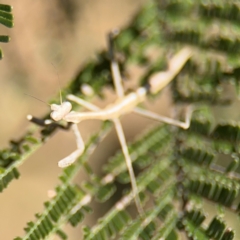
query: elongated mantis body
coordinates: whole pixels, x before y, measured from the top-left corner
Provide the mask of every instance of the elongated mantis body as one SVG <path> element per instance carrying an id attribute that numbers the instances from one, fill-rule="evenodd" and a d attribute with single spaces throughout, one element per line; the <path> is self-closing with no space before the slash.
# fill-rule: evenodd
<path id="1" fill-rule="evenodd" d="M 121 76 L 118 64 L 114 57 L 113 46 L 112 42 L 114 33 L 109 33 L 109 52 L 111 63 L 110 65 L 115 88 L 116 93 L 118 98 L 115 102 L 102 109 L 84 100 L 73 95 L 68 95 L 67 99 L 84 107 L 91 111 L 87 112 L 79 112 L 71 111 L 72 107 L 71 103 L 67 101 L 60 104 L 51 104 L 51 118 L 55 121 L 65 120 L 69 123 L 73 123 L 72 128 L 76 138 L 77 148 L 73 153 L 58 162 L 59 167 L 63 168 L 73 164 L 78 157 L 83 153 L 85 146 L 77 126 L 81 121 L 92 119 L 105 120 L 111 120 L 114 124 L 121 146 L 125 159 L 131 182 L 133 194 L 136 206 L 140 214 L 144 213 L 140 200 L 134 172 L 125 137 L 120 120 L 118 119 L 123 115 L 132 112 L 134 112 L 140 115 L 159 121 L 174 125 L 186 129 L 189 127 L 192 110 L 190 106 L 187 109 L 184 123 L 180 121 L 162 116 L 147 110 L 142 109 L 136 106 L 145 101 L 148 93 L 153 94 L 157 93 L 165 87 L 170 82 L 174 79 L 191 56 L 192 52 L 190 48 L 183 48 L 171 58 L 168 64 L 168 68 L 164 71 L 158 72 L 151 76 L 146 86 L 139 87 L 136 91 L 125 95 L 123 89 Z M 32 116 L 28 116 L 29 120 L 34 122 Z"/>

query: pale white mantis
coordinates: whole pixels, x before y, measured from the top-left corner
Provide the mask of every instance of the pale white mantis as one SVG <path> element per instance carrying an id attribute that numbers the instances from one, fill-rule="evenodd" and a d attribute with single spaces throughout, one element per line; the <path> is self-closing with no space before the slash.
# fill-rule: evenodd
<path id="1" fill-rule="evenodd" d="M 113 79 L 116 93 L 118 98 L 115 102 L 102 109 L 86 101 L 71 94 L 67 96 L 68 100 L 76 103 L 86 108 L 90 112 L 79 112 L 71 111 L 72 107 L 71 103 L 67 101 L 60 104 L 51 104 L 51 118 L 55 121 L 65 120 L 70 123 L 73 123 L 71 127 L 76 137 L 77 149 L 67 157 L 58 162 L 59 167 L 64 168 L 74 163 L 79 156 L 83 153 L 85 146 L 82 138 L 77 126 L 77 124 L 84 120 L 94 119 L 103 120 L 111 120 L 115 127 L 117 134 L 125 159 L 130 178 L 134 198 L 137 209 L 140 214 L 144 212 L 139 198 L 138 189 L 134 172 L 125 137 L 121 123 L 119 119 L 122 115 L 133 112 L 145 117 L 177 126 L 186 129 L 189 127 L 192 110 L 189 106 L 186 112 L 185 121 L 183 122 L 156 114 L 150 111 L 139 108 L 137 105 L 145 101 L 148 93 L 154 94 L 157 93 L 173 80 L 191 56 L 192 52 L 190 48 L 183 48 L 171 58 L 168 64 L 168 68 L 164 71 L 158 72 L 151 76 L 146 86 L 139 87 L 137 90 L 126 95 L 124 93 L 121 76 L 118 64 L 114 56 L 112 40 L 113 40 L 113 33 L 109 33 L 109 39 L 110 45 L 109 50 L 111 63 L 110 64 Z M 27 119 L 32 120 L 33 117 L 29 115 Z"/>

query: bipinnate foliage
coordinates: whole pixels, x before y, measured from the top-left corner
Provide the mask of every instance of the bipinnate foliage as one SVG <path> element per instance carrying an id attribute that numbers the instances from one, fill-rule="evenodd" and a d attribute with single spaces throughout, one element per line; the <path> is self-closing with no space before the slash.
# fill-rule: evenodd
<path id="1" fill-rule="evenodd" d="M 9 28 L 12 28 L 14 24 L 13 23 L 12 7 L 8 5 L 2 4 L 0 4 L 0 24 L 1 24 Z M 6 43 L 10 41 L 10 37 L 6 35 L 0 35 L 0 42 Z M 3 57 L 2 51 L 0 48 L 0 59 L 4 58 Z"/>
<path id="2" fill-rule="evenodd" d="M 56 188 L 56 196 L 44 204 L 45 208 L 43 212 L 36 215 L 36 220 L 27 223 L 25 236 L 16 238 L 20 240 L 31 240 L 44 239 L 53 234 L 57 234 L 63 239 L 67 239 L 67 235 L 62 231 L 62 226 L 67 223 L 75 226 L 83 222 L 84 216 L 92 211 L 88 204 L 94 199 L 103 202 L 115 198 L 119 183 L 127 189 L 104 216 L 96 221 L 93 227 L 84 226 L 84 239 L 170 239 L 197 239 L 201 240 L 214 239 L 221 240 L 240 239 L 224 214 L 232 211 L 238 217 L 240 208 L 239 199 L 239 155 L 240 125 L 230 119 L 222 122 L 213 115 L 214 106 L 230 105 L 235 96 L 230 99 L 226 97 L 225 87 L 233 83 L 236 90 L 234 95 L 239 96 L 239 72 L 240 30 L 237 24 L 240 17 L 240 5 L 235 1 L 216 0 L 212 1 L 201 0 L 183 1 L 156 1 L 152 0 L 138 13 L 130 24 L 120 34 L 114 41 L 120 57 L 122 74 L 127 74 L 129 63 L 145 67 L 146 71 L 139 84 L 146 82 L 152 73 L 166 69 L 168 55 L 173 54 L 186 45 L 191 45 L 194 54 L 171 84 L 172 96 L 176 104 L 191 104 L 195 108 L 189 130 L 184 130 L 166 125 L 162 125 L 145 133 L 128 146 L 137 176 L 138 190 L 145 209 L 145 216 L 141 217 L 137 214 L 130 214 L 128 206 L 133 205 L 133 198 L 129 182 L 130 181 L 121 150 L 103 167 L 103 177 L 97 176 L 88 164 L 88 158 L 111 127 L 109 122 L 103 123 L 102 129 L 89 140 L 85 152 L 74 164 L 63 170 L 60 179 L 60 183 Z M 29 131 L 21 140 L 10 142 L 10 147 L 1 152 L 1 171 L 0 180 L 2 192 L 13 179 L 19 176 L 18 167 L 37 148 L 61 125 L 53 124 L 42 129 L 40 138 L 33 138 L 33 131 Z M 108 54 L 104 51 L 97 54 L 97 59 L 86 64 L 65 90 L 63 94 L 72 93 L 85 98 L 79 90 L 83 83 L 89 83 L 93 88 L 96 95 L 102 96 L 103 86 L 112 85 Z M 82 167 L 89 174 L 89 179 L 78 184 L 73 184 L 73 179 Z M 152 47 L 161 51 L 159 58 L 154 60 L 145 53 Z M 206 203 L 219 207 L 216 213 L 207 216 Z M 224 156 L 224 162 L 218 160 Z"/>

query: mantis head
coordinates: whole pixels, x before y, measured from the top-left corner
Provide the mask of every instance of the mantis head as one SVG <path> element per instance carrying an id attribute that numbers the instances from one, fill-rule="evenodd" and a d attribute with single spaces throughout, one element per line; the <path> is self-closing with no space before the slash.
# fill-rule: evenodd
<path id="1" fill-rule="evenodd" d="M 69 102 L 64 102 L 60 105 L 56 104 L 51 104 L 51 109 L 52 111 L 50 115 L 53 120 L 55 121 L 59 121 L 63 119 L 64 119 L 65 116 L 70 113 L 70 112 L 72 108 L 72 104 Z"/>

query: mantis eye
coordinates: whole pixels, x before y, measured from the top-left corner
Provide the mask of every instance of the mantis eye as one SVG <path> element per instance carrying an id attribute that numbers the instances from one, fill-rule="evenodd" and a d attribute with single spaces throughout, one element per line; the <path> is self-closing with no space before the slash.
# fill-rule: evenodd
<path id="1" fill-rule="evenodd" d="M 64 115 L 68 114 L 71 110 L 72 108 L 72 104 L 69 102 L 63 102 L 61 106 L 62 107 L 62 111 Z"/>
<path id="2" fill-rule="evenodd" d="M 72 106 L 70 102 L 65 102 L 60 105 L 54 104 L 51 105 L 51 110 L 53 110 L 53 111 L 50 115 L 53 120 L 56 121 L 62 120 L 64 116 L 66 116 L 71 110 Z"/>
<path id="3" fill-rule="evenodd" d="M 53 111 L 53 113 L 52 111 L 50 115 L 51 117 L 54 121 L 60 121 L 63 117 L 62 113 L 58 111 Z"/>
<path id="4" fill-rule="evenodd" d="M 54 111 L 60 111 L 58 110 L 62 107 L 59 105 L 55 104 L 51 104 L 51 110 Z"/>

